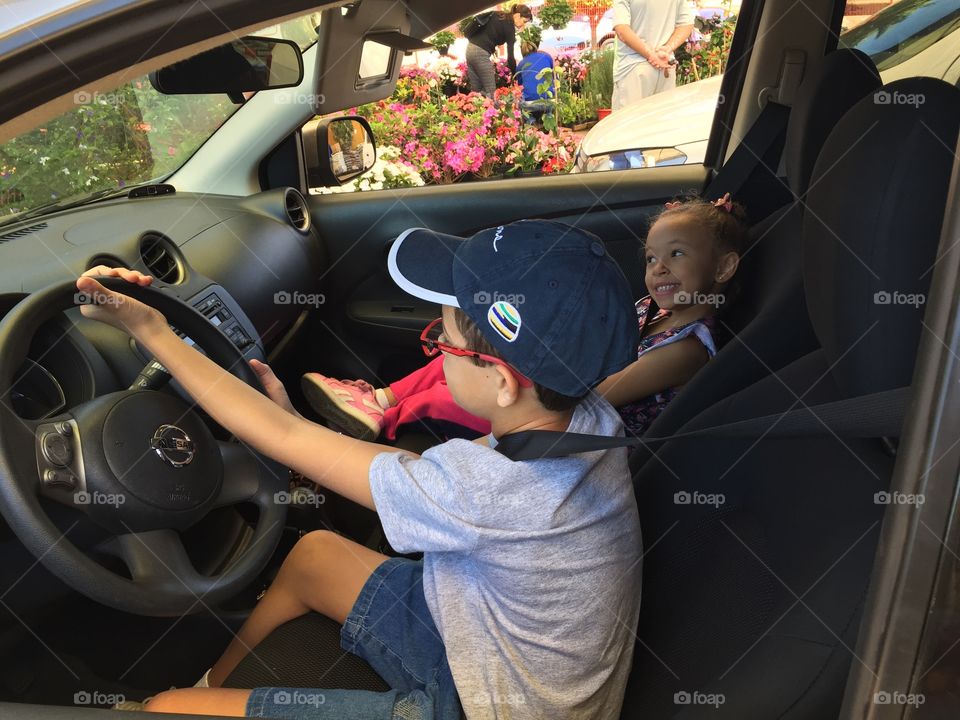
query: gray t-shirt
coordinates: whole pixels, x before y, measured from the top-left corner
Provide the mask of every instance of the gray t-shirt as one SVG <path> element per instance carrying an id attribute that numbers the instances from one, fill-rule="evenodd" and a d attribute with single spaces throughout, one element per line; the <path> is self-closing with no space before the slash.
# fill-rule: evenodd
<path id="1" fill-rule="evenodd" d="M 618 718 L 631 662 L 640 602 L 642 536 L 624 448 L 516 463 L 486 445 L 454 439 L 427 450 L 419 460 L 397 452 L 377 455 L 370 468 L 371 490 L 388 540 L 398 552 L 424 552 L 424 594 L 443 641 L 455 683 L 468 718 Z M 568 430 L 572 432 L 622 436 L 621 418 L 605 400 L 592 396 L 576 407 Z"/>
<path id="2" fill-rule="evenodd" d="M 694 24 L 694 13 L 692 3 L 688 0 L 613 0 L 613 27 L 623 24 L 629 25 L 636 34 L 649 45 L 654 48 L 664 44 L 670 37 L 678 26 Z M 640 63 L 647 63 L 647 59 L 618 39 L 616 45 L 616 55 L 614 69 L 614 80 L 621 79 Z"/>

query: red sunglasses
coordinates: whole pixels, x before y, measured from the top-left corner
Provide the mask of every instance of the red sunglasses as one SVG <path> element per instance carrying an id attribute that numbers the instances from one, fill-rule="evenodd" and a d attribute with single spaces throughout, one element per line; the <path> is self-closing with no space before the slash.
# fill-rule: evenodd
<path id="1" fill-rule="evenodd" d="M 500 365 L 508 369 L 516 378 L 521 387 L 533 387 L 533 382 L 521 374 L 515 369 L 501 359 L 490 355 L 452 346 L 439 340 L 442 333 L 442 318 L 437 318 L 424 329 L 420 336 L 420 341 L 424 354 L 428 357 L 434 357 L 441 353 L 464 357 L 469 357 Z"/>

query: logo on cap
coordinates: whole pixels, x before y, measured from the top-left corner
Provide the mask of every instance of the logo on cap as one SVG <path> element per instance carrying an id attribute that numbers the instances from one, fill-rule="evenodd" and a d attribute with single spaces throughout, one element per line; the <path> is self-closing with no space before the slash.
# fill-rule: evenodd
<path id="1" fill-rule="evenodd" d="M 508 342 L 515 342 L 521 325 L 521 317 L 519 311 L 511 303 L 504 301 L 499 301 L 494 303 L 489 307 L 487 315 L 488 321 L 491 326 L 502 338 Z"/>

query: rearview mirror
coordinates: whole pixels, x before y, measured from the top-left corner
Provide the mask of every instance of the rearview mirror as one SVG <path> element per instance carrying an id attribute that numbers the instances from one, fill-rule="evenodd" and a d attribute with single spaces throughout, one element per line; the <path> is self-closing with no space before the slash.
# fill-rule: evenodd
<path id="1" fill-rule="evenodd" d="M 150 82 L 157 91 L 164 94 L 207 94 L 226 93 L 233 102 L 240 103 L 244 100 L 243 93 L 299 85 L 303 78 L 303 60 L 299 46 L 292 40 L 247 36 L 150 73 Z"/>
<path id="2" fill-rule="evenodd" d="M 309 187 L 338 186 L 354 180 L 372 168 L 376 160 L 376 151 L 372 131 L 366 119 L 358 116 L 340 116 L 331 118 L 312 120 L 302 127 L 302 136 L 307 162 Z"/>

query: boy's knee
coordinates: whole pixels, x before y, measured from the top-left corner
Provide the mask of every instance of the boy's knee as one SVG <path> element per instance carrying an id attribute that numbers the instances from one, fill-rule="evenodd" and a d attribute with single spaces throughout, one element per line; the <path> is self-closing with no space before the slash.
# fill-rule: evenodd
<path id="1" fill-rule="evenodd" d="M 331 553 L 336 549 L 337 545 L 343 542 L 340 536 L 330 531 L 324 530 L 316 530 L 303 535 L 294 546 L 287 558 L 287 562 L 297 565 L 305 565 L 312 568 L 317 568 L 324 558 L 329 558 Z"/>
<path id="2" fill-rule="evenodd" d="M 171 713 L 184 712 L 185 707 L 183 694 L 175 690 L 167 690 L 159 693 L 151 698 L 144 707 L 144 711 L 159 713 Z"/>

